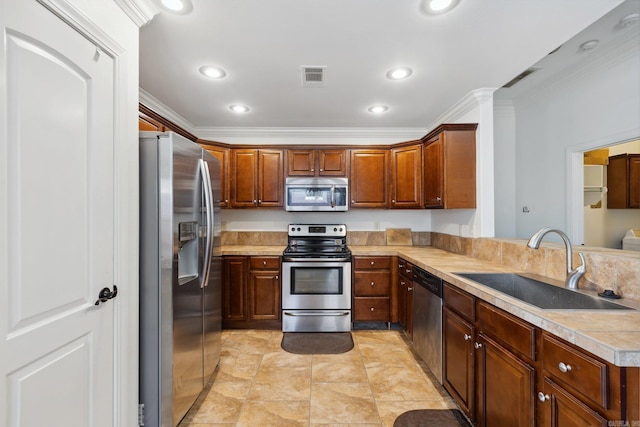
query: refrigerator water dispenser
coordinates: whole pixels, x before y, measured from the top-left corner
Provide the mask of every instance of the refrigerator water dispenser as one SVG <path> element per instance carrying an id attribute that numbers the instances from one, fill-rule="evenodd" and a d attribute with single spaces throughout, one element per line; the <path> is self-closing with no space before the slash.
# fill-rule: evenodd
<path id="1" fill-rule="evenodd" d="M 198 223 L 194 221 L 190 222 L 182 222 L 178 223 L 178 239 L 179 243 L 178 260 L 178 280 L 180 286 L 193 280 L 198 278 L 198 232 Z"/>

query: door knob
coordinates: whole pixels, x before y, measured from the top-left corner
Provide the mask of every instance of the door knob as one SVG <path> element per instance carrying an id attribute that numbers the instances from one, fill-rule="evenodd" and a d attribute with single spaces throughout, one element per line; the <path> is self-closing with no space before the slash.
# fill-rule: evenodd
<path id="1" fill-rule="evenodd" d="M 117 295 L 117 287 L 115 284 L 113 287 L 113 291 L 106 287 L 104 288 L 99 292 L 98 299 L 95 303 L 96 306 L 107 301 L 116 297 Z"/>

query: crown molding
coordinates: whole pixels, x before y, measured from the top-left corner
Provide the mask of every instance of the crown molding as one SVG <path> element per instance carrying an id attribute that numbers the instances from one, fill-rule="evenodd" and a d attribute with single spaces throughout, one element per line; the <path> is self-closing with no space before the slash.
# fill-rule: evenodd
<path id="1" fill-rule="evenodd" d="M 143 89 L 139 88 L 139 102 L 163 117 L 202 139 L 219 141 L 223 142 L 227 138 L 276 138 L 280 139 L 293 138 L 300 138 L 317 139 L 322 138 L 379 139 L 383 138 L 402 141 L 419 139 L 427 133 L 426 128 L 327 128 L 283 127 L 197 127 L 168 107 Z"/>
<path id="2" fill-rule="evenodd" d="M 460 118 L 477 107 L 493 98 L 493 95 L 497 88 L 480 88 L 470 92 L 434 121 L 428 129 L 431 131 L 441 124 L 446 123 L 455 123 Z"/>
<path id="3" fill-rule="evenodd" d="M 240 137 L 247 138 L 256 138 L 260 137 L 269 138 L 277 138 L 281 139 L 294 138 L 317 139 L 321 138 L 378 139 L 383 138 L 401 141 L 418 139 L 425 135 L 426 128 L 317 128 L 291 127 L 256 127 L 252 128 L 220 127 L 198 127 L 195 132 L 200 138 L 220 141 L 226 138 Z"/>
<path id="4" fill-rule="evenodd" d="M 159 13 L 158 7 L 154 4 L 152 0 L 113 0 L 137 26 L 141 27 L 151 21 L 155 15 Z"/>

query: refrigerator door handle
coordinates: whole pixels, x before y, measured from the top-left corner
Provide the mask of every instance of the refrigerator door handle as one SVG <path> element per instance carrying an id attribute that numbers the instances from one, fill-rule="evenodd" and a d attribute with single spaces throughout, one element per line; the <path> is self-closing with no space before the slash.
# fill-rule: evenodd
<path id="1" fill-rule="evenodd" d="M 207 162 L 203 159 L 199 160 L 204 193 L 206 217 L 205 227 L 206 233 L 205 249 L 203 263 L 201 287 L 206 287 L 209 276 L 213 241 L 212 236 L 213 232 L 212 228 L 214 223 L 212 218 L 213 212 L 212 192 L 210 174 Z"/>

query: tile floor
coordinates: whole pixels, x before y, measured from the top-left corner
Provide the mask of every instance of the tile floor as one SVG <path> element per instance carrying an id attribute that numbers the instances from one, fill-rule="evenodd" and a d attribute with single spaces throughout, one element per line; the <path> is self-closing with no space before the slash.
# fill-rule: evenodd
<path id="1" fill-rule="evenodd" d="M 398 415 L 412 409 L 434 409 L 457 408 L 456 404 L 417 357 L 410 344 L 401 332 L 392 330 L 374 331 L 368 330 L 352 331 L 355 347 L 350 352 L 336 355 L 300 355 L 288 353 L 281 349 L 282 332 L 257 330 L 223 331 L 221 360 L 209 389 L 204 392 L 179 427 L 249 426 L 356 426 L 360 427 L 379 426 L 391 426 Z"/>

